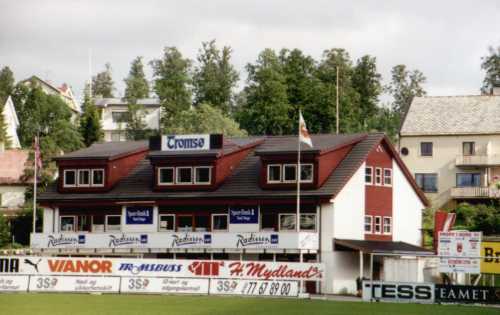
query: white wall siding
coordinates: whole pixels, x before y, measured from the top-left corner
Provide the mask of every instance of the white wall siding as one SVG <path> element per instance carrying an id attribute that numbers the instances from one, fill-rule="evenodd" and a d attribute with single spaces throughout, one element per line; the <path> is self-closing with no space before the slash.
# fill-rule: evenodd
<path id="1" fill-rule="evenodd" d="M 53 227 L 54 229 L 54 210 L 50 208 L 44 208 L 43 211 L 43 233 L 52 233 L 54 232 Z"/>
<path id="2" fill-rule="evenodd" d="M 347 183 L 334 200 L 334 216 L 333 221 L 334 225 L 333 230 L 334 238 L 345 239 L 364 239 L 364 233 L 363 229 L 365 209 L 365 187 L 364 176 L 365 164 L 364 162 Z"/>
<path id="3" fill-rule="evenodd" d="M 422 212 L 425 206 L 401 170 L 397 163 L 393 159 L 393 241 L 401 241 L 420 246 L 421 242 Z"/>

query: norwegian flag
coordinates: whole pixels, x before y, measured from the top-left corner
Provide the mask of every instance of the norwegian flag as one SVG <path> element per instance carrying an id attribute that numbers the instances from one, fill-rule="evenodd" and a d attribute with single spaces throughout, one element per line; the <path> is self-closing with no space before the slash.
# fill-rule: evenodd
<path id="1" fill-rule="evenodd" d="M 34 150 L 35 158 L 34 156 L 35 164 L 36 168 L 41 169 L 42 167 L 42 162 L 39 143 L 39 138 L 40 137 L 36 136 L 34 142 Z"/>
<path id="2" fill-rule="evenodd" d="M 312 140 L 307 129 L 305 121 L 302 115 L 301 111 L 299 111 L 299 141 L 307 144 L 311 147 L 313 147 Z"/>

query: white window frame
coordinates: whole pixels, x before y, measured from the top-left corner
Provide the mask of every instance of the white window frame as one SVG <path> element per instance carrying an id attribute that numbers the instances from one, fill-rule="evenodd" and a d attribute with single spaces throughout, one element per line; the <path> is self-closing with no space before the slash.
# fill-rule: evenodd
<path id="1" fill-rule="evenodd" d="M 75 215 L 62 215 L 60 216 L 59 217 L 59 229 L 61 233 L 72 233 L 76 232 L 77 220 L 77 216 Z M 62 219 L 65 218 L 73 218 L 73 229 L 70 231 L 68 231 L 62 230 Z"/>
<path id="2" fill-rule="evenodd" d="M 281 169 L 282 175 L 281 174 L 281 179 L 283 183 L 296 183 L 297 181 L 297 164 L 283 164 Z M 287 167 L 293 167 L 295 170 L 295 179 L 293 180 L 286 180 L 285 177 L 285 168 Z"/>
<path id="3" fill-rule="evenodd" d="M 318 230 L 317 227 L 318 224 L 317 217 L 316 213 L 302 213 L 300 214 L 300 218 L 299 227 L 300 231 L 311 232 L 315 232 Z M 305 215 L 310 216 L 314 216 L 314 229 L 302 229 L 301 224 L 302 220 L 302 216 L 307 216 Z"/>
<path id="4" fill-rule="evenodd" d="M 193 167 L 193 170 L 192 179 L 194 179 L 194 184 L 199 185 L 210 185 L 212 181 L 212 167 L 210 166 L 196 166 L 198 167 Z M 197 181 L 196 174 L 197 169 L 208 169 L 209 171 L 209 180 L 206 182 L 201 182 Z"/>
<path id="5" fill-rule="evenodd" d="M 375 182 L 374 182 L 376 186 L 382 186 L 383 184 L 383 171 L 381 167 L 376 167 L 375 169 L 375 173 L 374 178 Z M 377 171 L 380 171 L 380 175 L 377 175 Z M 379 179 L 379 183 L 378 181 Z"/>
<path id="6" fill-rule="evenodd" d="M 159 214 L 158 217 L 158 231 L 161 232 L 175 232 L 176 228 L 176 218 L 175 214 Z M 160 223 L 161 225 L 161 218 L 164 217 L 169 217 L 167 216 L 173 217 L 173 229 L 162 229 Z"/>
<path id="7" fill-rule="evenodd" d="M 365 169 L 365 175 L 364 173 L 365 178 L 364 180 L 366 185 L 373 185 L 374 181 L 374 170 L 372 166 L 366 166 Z M 370 169 L 370 182 L 366 181 L 366 175 L 367 177 L 366 170 L 369 169 Z"/>
<path id="8" fill-rule="evenodd" d="M 373 216 L 371 215 L 365 215 L 365 219 L 363 229 L 365 234 L 372 234 L 374 229 L 373 225 L 374 221 Z M 370 220 L 370 229 L 368 232 L 366 229 L 367 224 L 366 222 L 366 218 L 369 218 Z"/>
<path id="9" fill-rule="evenodd" d="M 105 215 L 105 232 L 121 232 L 122 230 L 122 226 L 121 217 L 123 216 L 119 215 Z M 119 228 L 120 226 L 119 230 L 115 230 L 109 231 L 108 226 L 108 218 L 111 217 L 119 217 L 120 219 L 120 223 Z"/>
<path id="10" fill-rule="evenodd" d="M 373 230 L 373 234 L 382 234 L 382 217 L 380 216 L 374 216 Z M 377 231 L 377 219 L 379 219 L 379 221 L 378 228 L 379 226 L 379 231 Z"/>
<path id="11" fill-rule="evenodd" d="M 280 213 L 278 219 L 279 220 L 278 225 L 278 229 L 280 232 L 283 231 L 296 231 L 297 227 L 297 221 L 296 214 L 294 213 Z M 290 229 L 282 230 L 281 223 L 281 217 L 286 215 L 287 216 L 291 216 L 295 217 L 295 225 L 294 229 Z"/>
<path id="12" fill-rule="evenodd" d="M 391 168 L 384 168 L 383 171 L 383 185 L 386 186 L 392 186 L 393 181 L 392 170 Z M 386 171 L 390 172 L 388 177 L 390 180 L 390 184 L 386 183 Z"/>
<path id="13" fill-rule="evenodd" d="M 78 175 L 77 186 L 80 187 L 90 187 L 91 183 L 91 169 L 78 169 Z M 89 183 L 87 184 L 80 184 L 80 173 L 85 171 L 88 172 L 88 177 Z"/>
<path id="14" fill-rule="evenodd" d="M 65 169 L 63 172 L 63 187 L 77 187 L 78 181 L 78 173 L 77 169 Z M 72 172 L 74 172 L 75 184 L 71 185 L 67 185 L 66 182 L 66 173 L 71 171 Z"/>
<path id="15" fill-rule="evenodd" d="M 270 184 L 277 183 L 281 183 L 283 179 L 282 173 L 283 169 L 282 164 L 268 164 L 267 167 L 267 183 L 272 183 Z M 273 167 L 279 167 L 280 169 L 280 179 L 278 180 L 270 180 L 270 168 Z"/>
<path id="16" fill-rule="evenodd" d="M 193 185 L 194 176 L 193 171 L 193 167 L 189 166 L 184 166 L 180 167 L 176 167 L 175 170 L 175 184 L 182 185 Z M 180 182 L 179 179 L 180 169 L 190 169 L 191 173 L 191 178 L 190 182 Z"/>
<path id="17" fill-rule="evenodd" d="M 228 214 L 218 213 L 211 215 L 211 230 L 216 232 L 223 231 L 228 231 L 229 225 L 229 218 Z M 225 229 L 215 229 L 214 226 L 214 218 L 217 216 L 225 216 L 227 224 L 226 223 L 227 228 Z"/>
<path id="18" fill-rule="evenodd" d="M 314 182 L 314 164 L 312 163 L 303 163 L 305 164 L 301 164 L 301 168 L 305 166 L 310 166 L 312 170 L 311 175 L 311 179 L 305 180 L 302 179 L 301 174 L 301 169 L 300 171 L 298 175 L 301 183 L 310 183 Z"/>
<path id="19" fill-rule="evenodd" d="M 388 216 L 384 216 L 383 219 L 383 225 L 382 230 L 384 235 L 391 235 L 392 233 L 392 217 Z M 388 219 L 389 221 L 389 230 L 390 231 L 386 232 L 386 227 L 385 220 Z"/>
<path id="20" fill-rule="evenodd" d="M 91 172 L 90 180 L 92 188 L 93 187 L 104 187 L 105 185 L 105 170 L 103 168 L 100 168 L 96 169 L 92 169 Z M 102 173 L 102 184 L 95 184 L 94 181 L 94 172 L 97 171 L 101 171 Z"/>
<path id="21" fill-rule="evenodd" d="M 157 170 L 157 185 L 160 186 L 168 186 L 175 185 L 176 177 L 176 172 L 175 167 L 158 167 Z M 171 169 L 173 175 L 172 182 L 161 182 L 161 170 L 163 170 L 164 169 Z"/>

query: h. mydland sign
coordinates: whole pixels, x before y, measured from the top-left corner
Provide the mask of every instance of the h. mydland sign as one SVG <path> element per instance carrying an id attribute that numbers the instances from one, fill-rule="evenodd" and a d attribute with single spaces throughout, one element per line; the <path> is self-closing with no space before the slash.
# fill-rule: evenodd
<path id="1" fill-rule="evenodd" d="M 161 139 L 161 151 L 178 151 L 201 150 L 206 150 L 210 149 L 210 134 L 192 134 L 190 135 L 163 135 Z"/>

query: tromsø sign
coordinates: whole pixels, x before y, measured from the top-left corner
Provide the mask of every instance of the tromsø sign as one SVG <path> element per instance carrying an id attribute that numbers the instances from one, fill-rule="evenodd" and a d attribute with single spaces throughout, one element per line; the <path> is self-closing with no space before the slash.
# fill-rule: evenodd
<path id="1" fill-rule="evenodd" d="M 191 134 L 189 135 L 163 135 L 161 138 L 161 151 L 183 151 L 202 150 L 206 150 L 210 149 L 210 134 Z"/>

